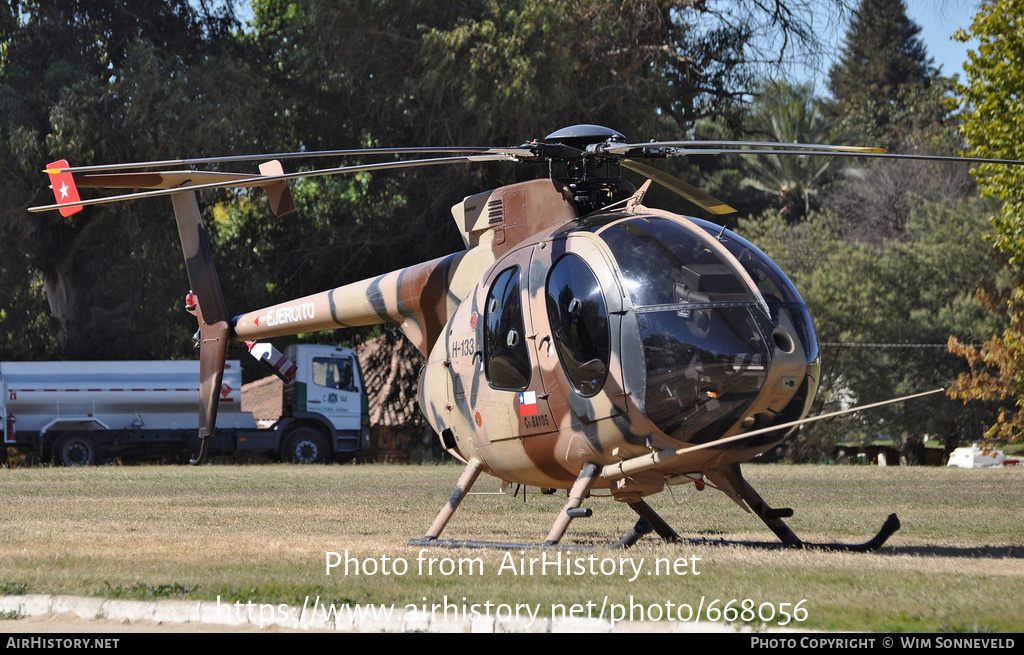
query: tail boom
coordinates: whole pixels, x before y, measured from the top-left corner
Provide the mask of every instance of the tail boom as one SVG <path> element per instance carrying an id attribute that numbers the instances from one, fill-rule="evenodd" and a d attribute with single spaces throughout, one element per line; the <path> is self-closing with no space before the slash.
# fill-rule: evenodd
<path id="1" fill-rule="evenodd" d="M 425 356 L 443 332 L 448 320 L 479 276 L 480 266 L 494 261 L 489 248 L 474 248 L 379 276 L 239 315 L 233 319 L 233 339 L 239 341 L 257 340 L 280 336 L 339 328 L 384 324 L 398 326 Z"/>

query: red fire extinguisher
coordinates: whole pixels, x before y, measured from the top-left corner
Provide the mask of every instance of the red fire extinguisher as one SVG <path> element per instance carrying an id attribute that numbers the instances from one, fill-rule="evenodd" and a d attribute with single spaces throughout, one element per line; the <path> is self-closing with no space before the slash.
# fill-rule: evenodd
<path id="1" fill-rule="evenodd" d="M 16 442 L 16 420 L 14 415 L 8 415 L 6 421 L 6 428 L 4 436 L 4 443 L 12 444 Z"/>

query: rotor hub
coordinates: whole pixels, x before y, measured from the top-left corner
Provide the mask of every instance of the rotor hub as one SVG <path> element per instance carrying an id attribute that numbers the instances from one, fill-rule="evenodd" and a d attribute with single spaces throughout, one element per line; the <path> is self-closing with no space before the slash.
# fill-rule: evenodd
<path id="1" fill-rule="evenodd" d="M 545 139 L 545 143 L 557 143 L 585 151 L 592 145 L 604 143 L 609 141 L 626 142 L 626 137 L 617 131 L 606 127 L 590 124 L 581 124 L 560 129 L 548 135 Z"/>
<path id="2" fill-rule="evenodd" d="M 611 142 L 626 143 L 626 137 L 614 129 L 592 124 L 581 124 L 560 129 L 548 135 L 543 142 L 546 147 L 561 146 L 565 149 L 559 151 L 559 155 L 569 152 L 571 156 L 553 156 L 549 158 L 550 177 L 567 184 L 581 215 L 599 210 L 611 204 L 627 198 L 635 193 L 635 187 L 622 179 L 620 157 L 597 154 L 596 147 Z M 560 171 L 555 162 L 561 163 Z"/>

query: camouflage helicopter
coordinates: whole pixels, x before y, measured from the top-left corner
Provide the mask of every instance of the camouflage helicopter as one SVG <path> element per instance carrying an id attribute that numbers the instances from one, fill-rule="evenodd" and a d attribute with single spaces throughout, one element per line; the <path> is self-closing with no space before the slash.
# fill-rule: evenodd
<path id="1" fill-rule="evenodd" d="M 629 546 L 651 529 L 669 542 L 682 539 L 644 499 L 674 484 L 711 485 L 760 518 L 786 546 L 866 550 L 878 549 L 900 525 L 892 514 L 875 537 L 863 544 L 813 544 L 802 541 L 783 521 L 793 510 L 770 507 L 743 477 L 740 464 L 776 446 L 800 424 L 863 408 L 806 418 L 819 382 L 820 356 L 812 319 L 800 294 L 780 268 L 754 245 L 718 224 L 643 206 L 644 195 L 654 181 L 718 216 L 735 211 L 729 205 L 639 160 L 732 152 L 1000 161 L 890 154 L 875 148 L 741 142 L 628 142 L 620 132 L 596 125 L 575 125 L 516 147 L 360 149 L 74 167 L 62 160 L 47 166 L 57 203 L 29 210 L 71 213 L 87 205 L 165 195 L 172 200 L 191 288 L 189 308 L 197 316 L 201 382 L 199 463 L 205 459 L 208 440 L 214 433 L 223 368 L 228 344 L 341 327 L 387 324 L 397 326 L 426 357 L 419 387 L 419 405 L 447 451 L 467 465 L 425 537 L 408 543 L 427 546 L 556 547 L 573 519 L 592 515 L 582 504 L 598 488 L 636 511 L 638 523 L 616 546 Z M 233 317 L 223 299 L 195 192 L 227 186 L 265 188 L 275 214 L 294 210 L 287 180 L 303 177 L 482 161 L 528 162 L 546 165 L 549 175 L 467 197 L 451 209 L 466 248 L 458 253 Z M 441 540 L 442 531 L 482 472 L 513 484 L 567 491 L 567 499 L 542 544 Z M 375 163 L 285 173 L 281 161 L 301 157 L 389 156 Z M 195 166 L 267 159 L 254 174 L 193 170 Z M 108 197 L 80 199 L 78 188 L 147 189 Z M 648 179 L 638 188 L 622 178 L 624 167 Z"/>

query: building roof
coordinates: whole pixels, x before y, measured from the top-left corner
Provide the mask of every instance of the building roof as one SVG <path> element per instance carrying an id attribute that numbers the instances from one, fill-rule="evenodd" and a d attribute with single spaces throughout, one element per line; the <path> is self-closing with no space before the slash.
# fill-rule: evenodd
<path id="1" fill-rule="evenodd" d="M 370 418 L 370 425 L 403 426 L 423 426 L 424 420 L 416 405 L 421 372 L 426 359 L 411 342 L 398 332 L 387 331 L 384 335 L 370 340 L 356 347 L 360 365 L 368 395 Z"/>
<path id="2" fill-rule="evenodd" d="M 283 382 L 276 376 L 272 374 L 266 377 L 248 384 L 243 385 L 242 390 L 241 411 L 252 413 L 255 420 L 275 420 L 281 417 L 283 410 Z"/>
<path id="3" fill-rule="evenodd" d="M 426 358 L 400 333 L 389 331 L 382 335 L 355 347 L 367 392 L 371 427 L 380 425 L 395 427 L 424 426 L 424 420 L 416 406 L 420 375 Z M 275 420 L 283 414 L 283 382 L 273 375 L 266 377 L 243 386 L 241 409 L 246 412 L 252 412 L 256 420 Z"/>

